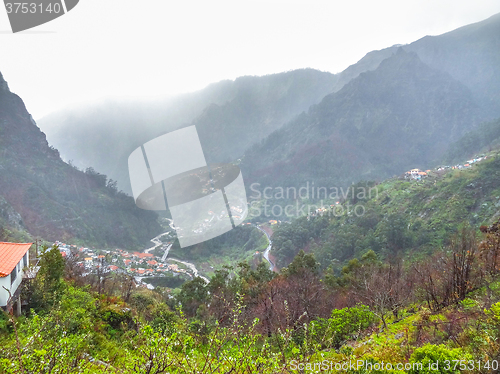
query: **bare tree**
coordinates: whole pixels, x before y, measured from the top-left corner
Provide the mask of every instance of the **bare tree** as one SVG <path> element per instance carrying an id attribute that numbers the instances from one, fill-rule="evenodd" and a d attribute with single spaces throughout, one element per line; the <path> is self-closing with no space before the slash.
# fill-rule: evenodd
<path id="1" fill-rule="evenodd" d="M 387 327 L 387 314 L 392 313 L 397 320 L 399 310 L 408 300 L 411 297 L 413 289 L 413 280 L 403 272 L 401 263 L 399 261 L 396 265 L 392 264 L 384 266 L 377 264 L 367 269 L 355 279 L 351 285 L 351 291 L 356 297 L 357 301 L 361 302 L 369 306 L 372 312 L 382 321 L 384 328 Z"/>

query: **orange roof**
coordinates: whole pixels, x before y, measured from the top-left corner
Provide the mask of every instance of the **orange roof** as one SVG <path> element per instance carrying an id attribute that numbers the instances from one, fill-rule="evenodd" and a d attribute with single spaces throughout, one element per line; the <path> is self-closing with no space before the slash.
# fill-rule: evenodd
<path id="1" fill-rule="evenodd" d="M 14 243 L 0 242 L 0 277 L 4 277 L 8 276 L 23 257 L 29 249 L 33 243 Z"/>
<path id="2" fill-rule="evenodd" d="M 134 252 L 133 255 L 138 257 L 141 258 L 150 257 L 154 257 L 154 255 L 150 253 L 144 253 L 138 252 Z"/>
<path id="3" fill-rule="evenodd" d="M 112 265 L 110 265 L 109 268 L 111 270 L 117 270 L 118 268 L 118 266 Z"/>
<path id="4" fill-rule="evenodd" d="M 105 256 L 103 255 L 99 255 L 98 258 L 105 258 Z"/>
<path id="5" fill-rule="evenodd" d="M 153 260 L 149 261 L 146 262 L 150 265 L 156 265 L 157 263 L 157 261 Z"/>

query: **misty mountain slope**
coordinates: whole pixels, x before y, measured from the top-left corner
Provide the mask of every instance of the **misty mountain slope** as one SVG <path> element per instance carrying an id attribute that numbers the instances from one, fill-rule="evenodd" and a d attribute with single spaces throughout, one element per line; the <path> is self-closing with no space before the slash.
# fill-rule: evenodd
<path id="1" fill-rule="evenodd" d="M 404 47 L 408 51 L 416 52 L 423 62 L 436 69 L 448 72 L 453 77 L 467 86 L 472 92 L 483 109 L 489 116 L 500 117 L 500 14 L 496 14 L 486 20 L 459 28 L 453 31 L 437 36 L 427 36 Z"/>
<path id="2" fill-rule="evenodd" d="M 339 91 L 325 97 L 320 104 L 312 107 L 308 113 L 300 116 L 272 134 L 261 144 L 252 148 L 246 153 L 242 166 L 246 179 L 271 185 L 296 186 L 309 180 L 325 186 L 342 186 L 361 179 L 383 179 L 415 167 L 426 168 L 441 157 L 450 142 L 456 140 L 481 120 L 481 113 L 470 92 L 465 86 L 447 74 L 431 68 L 422 62 L 415 53 L 407 53 L 400 47 L 395 54 L 382 62 L 376 70 L 363 73 Z"/>
<path id="3" fill-rule="evenodd" d="M 407 45 L 402 46 L 404 50 L 417 53 L 421 60 L 432 68 L 446 72 L 469 88 L 485 114 L 491 118 L 500 117 L 500 13 L 480 22 L 464 26 L 441 35 L 424 37 Z M 375 70 L 381 62 L 394 53 L 400 46 L 393 46 L 388 48 L 369 52 L 359 61 L 338 74 L 338 79 L 333 92 L 340 90 L 345 84 L 363 72 Z"/>
<path id="4" fill-rule="evenodd" d="M 474 130 L 467 133 L 457 141 L 451 144 L 443 158 L 443 162 L 451 164 L 462 162 L 467 159 L 472 158 L 482 152 L 488 152 L 494 149 L 500 148 L 500 119 L 496 119 L 496 120 L 483 123 L 478 126 Z"/>
<path id="5" fill-rule="evenodd" d="M 394 54 L 400 46 L 396 45 L 391 47 L 380 50 L 375 50 L 368 53 L 361 59 L 356 63 L 351 65 L 347 68 L 341 72 L 337 74 L 338 79 L 334 87 L 333 93 L 338 91 L 338 90 L 342 89 L 344 85 L 348 83 L 353 79 L 357 77 L 362 73 L 368 71 L 372 71 L 376 69 L 380 64 L 384 60 L 388 58 Z"/>
<path id="6" fill-rule="evenodd" d="M 197 116 L 201 114 L 205 107 L 213 103 L 224 103 L 234 96 L 233 81 L 223 81 L 208 86 L 201 92 L 192 93 L 155 100 L 109 99 L 100 102 L 84 104 L 59 111 L 46 116 L 37 122 L 46 134 L 50 144 L 60 150 L 62 158 L 80 168 L 84 169 L 91 166 L 120 182 L 119 188 L 129 188 L 128 173 L 123 168 L 131 151 L 159 133 L 167 132 L 191 122 Z"/>
<path id="7" fill-rule="evenodd" d="M 331 92 L 336 78 L 333 74 L 316 71 L 312 69 L 304 69 L 281 74 L 277 74 L 261 77 L 243 77 L 236 79 L 235 84 L 238 88 L 235 98 L 223 105 L 213 105 L 207 108 L 192 124 L 196 125 L 205 154 L 208 162 L 216 162 L 231 161 L 242 156 L 247 148 L 264 138 L 300 113 L 307 110 L 310 106 L 319 102 L 327 94 Z"/>
<path id="8" fill-rule="evenodd" d="M 306 69 L 260 77 L 244 77 L 211 85 L 202 91 L 154 102 L 123 102 L 105 103 L 59 112 L 46 117 L 39 122 L 48 135 L 49 142 L 60 149 L 63 158 L 82 168 L 92 165 L 98 170 L 118 181 L 119 188 L 130 192 L 127 164 L 127 159 L 131 151 L 145 142 L 159 135 L 189 124 L 196 124 L 209 162 L 227 161 L 239 158 L 247 148 L 255 144 L 329 94 L 340 91 L 344 85 L 364 72 L 373 71 L 400 47 L 394 46 L 382 50 L 370 52 L 358 62 L 337 75 Z M 481 22 L 463 27 L 439 36 L 428 36 L 402 47 L 405 51 L 416 52 L 423 62 L 433 68 L 447 73 L 469 88 L 484 117 L 490 119 L 500 116 L 500 18 L 500 14 Z M 343 170 L 359 168 L 366 160 L 362 152 L 351 144 L 343 144 L 336 147 L 356 150 L 350 157 L 352 165 L 342 165 Z M 324 154 L 324 158 L 338 157 L 335 154 Z M 317 146 L 308 152 L 321 152 Z"/>
<path id="9" fill-rule="evenodd" d="M 203 147 L 208 159 L 213 162 L 241 157 L 246 149 L 254 142 L 262 139 L 301 112 L 318 102 L 327 94 L 331 92 L 336 79 L 333 74 L 321 72 L 311 69 L 304 69 L 260 77 L 242 77 L 232 81 L 225 81 L 214 84 L 198 92 L 151 103 L 104 103 L 94 106 L 52 114 L 39 121 L 42 128 L 46 131 L 49 142 L 61 151 L 62 158 L 73 162 L 77 167 L 84 168 L 91 165 L 99 171 L 118 181 L 119 188 L 130 193 L 130 186 L 127 163 L 128 157 L 135 148 L 160 135 L 186 125 L 194 121 L 199 131 Z"/>
<path id="10" fill-rule="evenodd" d="M 49 147 L 45 136 L 36 125 L 27 111 L 23 102 L 18 96 L 10 92 L 0 74 L 0 217 L 7 229 L 25 229 L 34 236 L 41 237 L 47 240 L 62 240 L 75 239 L 82 243 L 109 247 L 118 246 L 129 248 L 137 247 L 145 243 L 161 231 L 156 214 L 137 209 L 132 198 L 118 192 L 108 184 L 105 176 L 92 171 L 84 173 L 63 162 L 56 149 Z"/>
<path id="11" fill-rule="evenodd" d="M 500 117 L 500 13 L 480 22 L 464 26 L 444 34 L 433 36 L 426 36 L 410 44 L 403 46 L 404 50 L 417 53 L 421 60 L 432 68 L 446 72 L 469 88 L 484 112 L 490 119 Z M 385 59 L 395 52 L 398 46 L 393 46 L 385 49 L 370 52 L 358 62 L 339 74 L 339 78 L 334 91 L 341 89 L 343 85 L 363 72 L 373 70 Z"/>

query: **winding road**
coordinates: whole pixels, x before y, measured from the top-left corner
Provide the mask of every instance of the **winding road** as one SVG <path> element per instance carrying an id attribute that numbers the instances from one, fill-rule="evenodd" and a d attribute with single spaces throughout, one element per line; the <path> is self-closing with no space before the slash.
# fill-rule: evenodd
<path id="1" fill-rule="evenodd" d="M 169 258 L 170 261 L 174 261 L 182 264 L 186 266 L 193 272 L 194 276 L 195 277 L 199 277 L 203 279 L 208 285 L 209 281 L 206 277 L 205 277 L 199 274 L 198 270 L 197 269 L 194 264 L 176 259 L 174 258 Z"/>
<path id="2" fill-rule="evenodd" d="M 167 258 L 171 261 L 177 262 L 184 265 L 189 268 L 192 272 L 194 277 L 199 277 L 203 279 L 208 285 L 209 279 L 199 274 L 198 270 L 194 264 L 171 257 L 169 259 L 168 256 L 169 252 L 173 244 L 168 244 L 162 257 L 160 262 L 166 262 Z M 256 228 L 264 234 L 268 240 L 268 246 L 264 252 L 263 256 L 269 264 L 271 272 L 275 268 L 275 264 L 271 260 L 269 257 L 269 253 L 272 247 L 272 241 L 269 234 L 259 226 L 252 224 L 252 226 Z M 152 247 L 144 250 L 144 253 L 149 253 L 157 248 L 166 245 L 159 239 L 164 235 L 168 234 L 170 232 L 167 232 L 160 234 L 151 240 L 155 245 Z M 172 230 L 176 230 L 171 219 L 166 219 L 169 221 L 169 225 Z"/>
<path id="3" fill-rule="evenodd" d="M 149 253 L 154 250 L 163 245 L 165 243 L 161 242 L 160 237 L 169 233 L 170 232 L 166 232 L 161 234 L 160 234 L 154 238 L 149 241 L 153 242 L 155 245 L 152 247 L 144 250 L 144 253 Z"/>
<path id="4" fill-rule="evenodd" d="M 199 274 L 199 272 L 195 265 L 191 263 L 183 261 L 173 258 L 168 258 L 169 252 L 172 246 L 172 244 L 167 245 L 164 253 L 161 259 L 161 262 L 166 262 L 167 258 L 171 261 L 174 261 L 182 264 L 189 268 L 192 272 L 194 277 L 201 277 L 208 285 L 209 281 L 206 277 Z M 149 253 L 159 247 L 165 245 L 160 241 L 161 236 L 168 234 L 170 231 L 161 234 L 150 240 L 156 245 L 143 251 L 145 253 Z M 170 228 L 175 231 L 175 228 L 173 224 L 173 220 L 168 219 Z"/>

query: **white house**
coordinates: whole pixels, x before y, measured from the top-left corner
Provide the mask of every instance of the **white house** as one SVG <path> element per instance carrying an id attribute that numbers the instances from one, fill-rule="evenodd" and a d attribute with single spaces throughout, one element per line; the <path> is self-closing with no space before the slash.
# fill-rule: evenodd
<path id="1" fill-rule="evenodd" d="M 10 310 L 16 304 L 16 311 L 19 316 L 21 309 L 21 299 L 20 301 L 21 284 L 25 273 L 24 269 L 29 267 L 29 255 L 28 251 L 33 243 L 12 243 L 0 242 L 0 306 L 5 310 Z"/>

